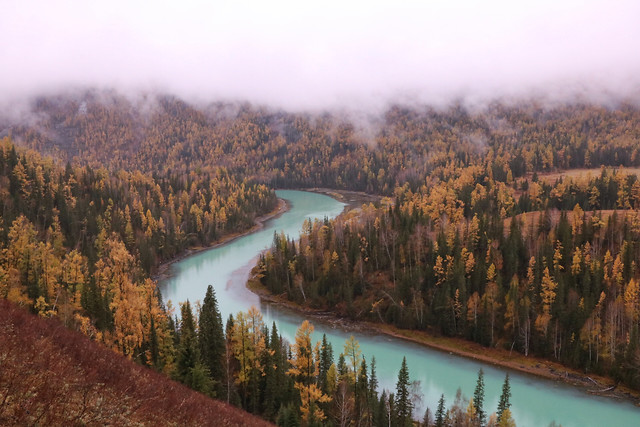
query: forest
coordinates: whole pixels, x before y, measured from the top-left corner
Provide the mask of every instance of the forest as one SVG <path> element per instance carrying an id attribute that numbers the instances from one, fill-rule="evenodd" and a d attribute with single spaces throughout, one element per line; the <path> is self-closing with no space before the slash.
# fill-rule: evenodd
<path id="1" fill-rule="evenodd" d="M 401 372 L 394 395 L 376 394 L 375 362 L 349 356 L 347 345 L 336 363 L 328 345 L 309 343 L 310 324 L 303 324 L 291 347 L 262 323 L 259 312 L 240 313 L 223 326 L 209 292 L 201 305 L 165 306 L 153 277 L 160 265 L 194 247 L 208 246 L 221 238 L 250 229 L 256 218 L 277 208 L 274 188 L 326 188 L 360 191 L 385 196 L 379 204 L 366 205 L 334 220 L 306 220 L 301 236 L 275 235 L 272 249 L 260 258 L 257 275 L 268 291 L 309 307 L 334 310 L 335 315 L 467 339 L 489 347 L 499 347 L 555 360 L 580 370 L 607 375 L 633 388 L 640 389 L 640 277 L 639 273 L 640 205 L 640 109 L 633 105 L 494 103 L 476 109 L 458 105 L 442 108 L 392 105 L 375 121 L 363 124 L 336 114 L 293 113 L 247 104 L 194 105 L 172 96 L 146 95 L 131 99 L 109 91 L 90 91 L 79 96 L 65 95 L 35 98 L 23 118 L 0 118 L 0 250 L 0 296 L 43 317 L 53 317 L 120 353 L 207 394 L 224 399 L 282 425 L 351 422 L 362 425 L 403 424 L 424 414 L 411 414 L 408 373 Z M 459 399 L 425 414 L 426 425 L 510 423 L 507 403 L 490 419 L 478 392 L 471 400 Z"/>
<path id="2" fill-rule="evenodd" d="M 422 398 L 418 382 L 410 380 L 410 370 L 404 358 L 399 371 L 395 391 L 378 391 L 375 356 L 368 363 L 361 351 L 358 341 L 352 336 L 345 341 L 343 349 L 337 356 L 324 334 L 321 341 L 312 342 L 313 325 L 306 319 L 298 328 L 293 343 L 288 343 L 279 333 L 275 322 L 268 328 L 259 310 L 254 307 L 230 316 L 223 327 L 213 287 L 209 285 L 202 304 L 196 304 L 195 311 L 188 300 L 181 307 L 180 325 L 175 336 L 175 375 L 177 379 L 194 389 L 242 407 L 254 414 L 258 414 L 283 426 L 314 425 L 411 426 L 417 418 L 422 426 L 460 425 L 515 426 L 509 407 L 511 394 L 508 373 L 505 378 L 498 406 L 494 412 L 484 405 L 484 374 L 480 369 L 473 397 L 466 399 L 459 388 L 455 401 L 447 407 L 443 395 L 437 408 L 427 408 L 424 414 L 416 413 L 416 407 Z"/>
<path id="3" fill-rule="evenodd" d="M 167 260 L 195 244 L 208 244 L 221 235 L 249 228 L 256 216 L 271 211 L 276 204 L 275 193 L 263 185 L 235 181 L 221 170 L 217 174 L 170 179 L 122 171 L 115 173 L 102 169 L 95 170 L 88 166 L 64 167 L 37 153 L 17 148 L 6 138 L 0 142 L 0 207 L 2 214 L 0 225 L 2 256 L 0 262 L 0 296 L 20 305 L 29 306 L 34 312 L 47 317 L 53 316 L 122 353 L 162 370 L 165 364 L 163 354 L 170 318 L 150 274 L 162 260 Z"/>

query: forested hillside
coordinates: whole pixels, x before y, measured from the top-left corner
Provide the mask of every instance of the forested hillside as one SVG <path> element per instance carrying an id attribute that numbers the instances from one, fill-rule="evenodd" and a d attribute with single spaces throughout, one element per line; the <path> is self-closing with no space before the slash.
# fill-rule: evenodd
<path id="1" fill-rule="evenodd" d="M 6 137 L 0 144 L 0 207 L 2 215 L 0 223 L 0 297 L 30 307 L 42 316 L 58 316 L 67 326 L 72 326 L 105 343 L 121 353 L 162 370 L 171 369 L 172 345 L 169 335 L 170 315 L 162 305 L 155 282 L 148 276 L 160 261 L 169 259 L 194 244 L 208 244 L 224 234 L 249 229 L 257 215 L 270 211 L 276 204 L 275 194 L 264 186 L 233 180 L 222 169 L 216 174 L 188 175 L 178 178 L 146 175 L 140 172 L 95 170 L 88 166 L 63 167 L 35 152 L 18 149 Z"/>
<path id="2" fill-rule="evenodd" d="M 516 104 L 495 103 L 473 110 L 460 105 L 444 108 L 392 106 L 382 115 L 367 122 L 353 121 L 344 115 L 294 113 L 242 104 L 215 104 L 200 106 L 169 96 L 150 95 L 128 98 L 113 92 L 93 92 L 72 96 L 44 97 L 32 101 L 23 120 L 5 120 L 4 130 L 18 143 L 68 161 L 100 167 L 177 175 L 208 172 L 222 166 L 232 175 L 261 181 L 275 187 L 331 187 L 392 195 L 396 187 L 408 184 L 413 189 L 419 188 L 427 178 L 448 174 L 448 170 L 473 166 L 487 159 L 496 180 L 505 181 L 509 169 L 513 179 L 535 171 L 588 167 L 640 165 L 640 112 L 635 106 L 622 103 L 614 108 L 606 108 L 595 104 L 573 103 L 550 106 L 533 101 Z"/>
<path id="3" fill-rule="evenodd" d="M 174 319 L 172 307 L 164 307 L 152 275 L 158 265 L 194 246 L 207 245 L 224 236 L 250 229 L 256 217 L 276 208 L 275 188 L 325 187 L 371 192 L 385 197 L 379 205 L 366 205 L 334 220 L 306 221 L 301 236 L 275 235 L 273 248 L 259 260 L 258 277 L 269 290 L 296 302 L 350 317 L 455 337 L 553 359 L 582 370 L 605 374 L 640 389 L 640 272 L 640 179 L 640 108 L 623 103 L 607 108 L 593 104 L 491 104 L 477 109 L 392 106 L 381 117 L 363 125 L 336 114 L 291 113 L 243 104 L 194 105 L 170 96 L 148 95 L 130 99 L 112 92 L 88 92 L 79 96 L 42 97 L 33 101 L 21 119 L 0 119 L 0 211 L 0 296 L 45 317 L 53 317 L 141 363 L 168 374 L 195 389 L 222 398 L 284 425 L 325 419 L 340 425 L 345 417 L 365 425 L 381 425 L 385 415 L 404 425 L 408 414 L 394 405 L 394 397 L 375 394 L 374 374 L 360 357 L 348 360 L 349 347 L 336 364 L 326 345 L 312 346 L 307 336 L 311 325 L 303 326 L 292 348 L 264 325 L 258 312 L 241 313 L 224 327 L 211 305 L 180 305 L 180 320 Z M 450 408 L 448 419 L 465 417 L 461 399 Z M 467 422 L 477 422 L 472 404 Z"/>

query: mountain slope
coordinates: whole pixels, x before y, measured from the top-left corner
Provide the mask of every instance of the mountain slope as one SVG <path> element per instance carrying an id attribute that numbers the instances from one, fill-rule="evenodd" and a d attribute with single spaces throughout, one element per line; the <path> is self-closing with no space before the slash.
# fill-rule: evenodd
<path id="1" fill-rule="evenodd" d="M 94 342 L 80 333 L 67 329 L 57 320 L 39 318 L 0 298 L 0 425 L 75 425 L 79 424 L 100 425 L 129 425 L 133 424 L 156 425 L 269 425 L 267 422 L 219 401 L 210 399 L 133 362 Z"/>

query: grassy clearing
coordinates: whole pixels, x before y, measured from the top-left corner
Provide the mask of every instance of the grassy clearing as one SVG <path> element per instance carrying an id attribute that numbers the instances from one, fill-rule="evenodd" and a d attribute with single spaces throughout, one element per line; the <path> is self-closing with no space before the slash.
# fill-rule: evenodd
<path id="1" fill-rule="evenodd" d="M 537 232 L 537 229 L 541 216 L 546 212 L 542 211 L 533 211 L 517 215 L 516 217 L 521 223 L 521 228 L 523 235 L 529 235 Z M 592 219 L 594 215 L 598 215 L 602 223 L 606 224 L 610 217 L 615 213 L 621 219 L 628 215 L 640 215 L 640 211 L 636 210 L 600 210 L 596 211 L 586 211 L 585 215 L 587 219 Z M 557 209 L 549 210 L 549 219 L 552 228 L 557 226 L 561 216 L 562 211 Z M 504 219 L 504 232 L 506 236 L 510 229 L 512 218 L 509 217 Z M 569 224 L 573 224 L 573 218 L 570 211 L 567 212 L 567 217 Z"/>
<path id="2" fill-rule="evenodd" d="M 561 178 L 570 178 L 574 179 L 586 177 L 597 178 L 601 173 L 601 168 L 580 168 L 578 169 L 573 169 L 562 171 L 546 172 L 537 174 L 540 181 L 544 181 L 551 185 Z M 624 173 L 624 174 L 640 176 L 640 168 L 631 168 L 620 167 L 616 168 L 611 168 L 620 173 Z M 526 176 L 530 180 L 533 174 L 531 173 Z"/>

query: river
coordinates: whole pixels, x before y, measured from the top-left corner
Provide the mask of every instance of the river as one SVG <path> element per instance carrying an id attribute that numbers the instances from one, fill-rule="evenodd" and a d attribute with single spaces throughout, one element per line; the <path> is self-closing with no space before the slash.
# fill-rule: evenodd
<path id="1" fill-rule="evenodd" d="M 197 253 L 173 264 L 170 270 L 171 276 L 160 283 L 165 300 L 171 300 L 174 305 L 188 299 L 192 302 L 202 300 L 209 283 L 214 286 L 223 320 L 239 311 L 246 311 L 252 304 L 260 308 L 268 325 L 275 321 L 281 334 L 291 342 L 304 316 L 281 307 L 264 303 L 245 286 L 251 269 L 262 251 L 272 244 L 274 232 L 282 231 L 291 236 L 298 236 L 305 218 L 333 218 L 341 213 L 345 205 L 326 195 L 292 190 L 277 190 L 277 196 L 290 202 L 290 210 L 264 224 L 262 229 L 215 248 Z M 420 418 L 427 406 L 435 410 L 440 395 L 444 394 L 448 407 L 453 401 L 459 386 L 466 397 L 472 396 L 479 368 L 485 372 L 485 410 L 489 413 L 495 411 L 507 370 L 439 351 L 389 336 L 347 331 L 333 325 L 313 320 L 315 328 L 314 340 L 319 340 L 325 332 L 337 355 L 343 350 L 345 341 L 353 332 L 368 363 L 375 355 L 380 388 L 394 390 L 402 358 L 406 356 L 411 379 L 420 381 L 424 397 L 415 414 Z M 565 427 L 578 426 L 640 426 L 640 409 L 628 402 L 587 394 L 584 390 L 562 383 L 540 378 L 510 370 L 512 412 L 518 426 L 547 426 L 553 421 Z"/>

